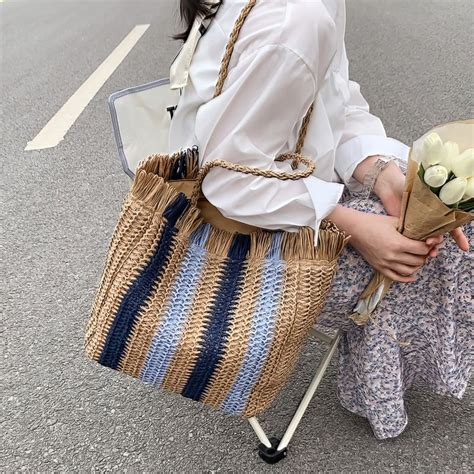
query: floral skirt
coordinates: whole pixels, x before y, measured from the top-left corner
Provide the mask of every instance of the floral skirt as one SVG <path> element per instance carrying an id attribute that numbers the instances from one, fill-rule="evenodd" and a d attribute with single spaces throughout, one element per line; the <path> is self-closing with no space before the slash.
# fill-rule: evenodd
<path id="1" fill-rule="evenodd" d="M 338 395 L 342 405 L 347 409 L 368 419 L 377 438 L 381 439 L 399 436 L 407 424 L 407 416 L 404 405 L 404 393 L 413 383 L 419 381 L 437 393 L 461 398 L 468 384 L 472 359 L 472 352 L 474 304 L 473 300 L 474 270 L 474 227 L 471 223 L 464 228 L 472 249 L 468 253 L 460 251 L 452 239 L 447 237 L 441 247 L 438 257 L 431 259 L 417 274 L 417 282 L 407 284 L 395 283 L 374 314 L 374 322 L 370 322 L 365 326 L 357 326 L 348 318 L 373 274 L 371 267 L 349 245 L 340 259 L 339 268 L 325 307 L 317 325 L 318 329 L 343 329 L 343 336 L 339 348 Z M 385 213 L 381 202 L 372 195 L 365 197 L 344 195 L 342 205 L 361 211 L 380 214 Z"/>

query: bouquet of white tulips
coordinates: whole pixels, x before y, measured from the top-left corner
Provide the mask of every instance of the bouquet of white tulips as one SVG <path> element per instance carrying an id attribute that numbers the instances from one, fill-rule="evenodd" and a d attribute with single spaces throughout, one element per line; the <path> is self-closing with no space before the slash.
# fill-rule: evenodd
<path id="1" fill-rule="evenodd" d="M 423 141 L 423 152 L 421 164 L 419 166 L 419 176 L 431 189 L 439 198 L 443 203 L 450 207 L 472 212 L 474 209 L 474 148 L 469 148 L 460 153 L 459 145 L 452 141 L 443 142 L 439 134 L 435 132 L 431 132 Z"/>
<path id="2" fill-rule="evenodd" d="M 400 232 L 411 239 L 422 240 L 447 233 L 474 220 L 474 119 L 442 125 L 424 135 L 414 143 L 409 156 L 399 227 Z M 392 281 L 378 272 L 362 294 L 351 318 L 358 324 L 365 324 L 371 319 L 371 314 L 390 287 Z"/>

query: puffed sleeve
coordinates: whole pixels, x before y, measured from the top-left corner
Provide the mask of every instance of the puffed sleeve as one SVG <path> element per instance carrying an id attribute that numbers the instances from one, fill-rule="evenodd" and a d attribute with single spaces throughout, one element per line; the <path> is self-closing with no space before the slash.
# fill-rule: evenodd
<path id="1" fill-rule="evenodd" d="M 202 163 L 217 159 L 221 159 L 261 169 L 291 171 L 290 163 L 275 162 L 274 158 L 284 151 L 290 133 L 295 133 L 296 127 L 309 108 L 316 91 L 315 75 L 300 57 L 285 46 L 268 44 L 240 58 L 227 77 L 222 94 L 202 105 L 197 112 L 195 133 L 198 141 Z M 203 182 L 203 193 L 226 217 L 263 228 L 295 231 L 302 226 L 309 226 L 318 231 L 321 220 L 333 211 L 339 200 L 343 189 L 342 185 L 321 180 L 314 176 L 302 180 L 288 181 L 253 176 L 214 167 Z"/>
<path id="2" fill-rule="evenodd" d="M 342 180 L 351 191 L 358 191 L 362 187 L 352 176 L 357 165 L 369 156 L 378 155 L 394 156 L 403 160 L 407 160 L 409 148 L 401 142 L 395 139 L 387 137 L 383 124 L 379 118 L 370 113 L 368 104 L 361 93 L 359 84 L 348 79 L 348 61 L 345 46 L 342 56 L 339 80 L 339 89 L 346 98 L 345 117 L 345 125 L 342 137 L 336 152 L 335 169 Z"/>

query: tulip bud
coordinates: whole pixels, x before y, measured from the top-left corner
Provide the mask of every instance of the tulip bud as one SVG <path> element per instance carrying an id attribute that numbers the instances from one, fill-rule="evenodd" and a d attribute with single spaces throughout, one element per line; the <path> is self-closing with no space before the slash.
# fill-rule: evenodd
<path id="1" fill-rule="evenodd" d="M 474 147 L 466 150 L 455 159 L 453 160 L 452 165 L 452 170 L 457 177 L 464 178 L 468 178 L 474 176 Z"/>
<path id="2" fill-rule="evenodd" d="M 462 199 L 463 201 L 474 198 L 474 177 L 471 177 L 467 179 L 467 183 L 465 191 Z"/>
<path id="3" fill-rule="evenodd" d="M 427 185 L 432 187 L 437 188 L 445 184 L 448 178 L 448 170 L 443 166 L 439 165 L 435 165 L 427 169 L 424 174 L 424 180 Z"/>
<path id="4" fill-rule="evenodd" d="M 428 135 L 424 140 L 423 145 L 422 159 L 422 163 L 425 169 L 429 167 L 440 163 L 443 158 L 445 157 L 446 153 L 443 143 L 439 135 L 433 132 Z"/>
<path id="5" fill-rule="evenodd" d="M 439 164 L 443 166 L 447 169 L 448 173 L 452 171 L 452 164 L 457 158 L 459 154 L 459 148 L 458 144 L 452 141 L 447 141 L 444 145 L 445 154 L 444 155 L 439 163 Z"/>
<path id="6" fill-rule="evenodd" d="M 462 198 L 465 192 L 467 185 L 467 179 L 463 178 L 455 178 L 444 185 L 440 190 L 439 197 L 444 204 L 448 205 L 452 205 L 458 203 Z"/>

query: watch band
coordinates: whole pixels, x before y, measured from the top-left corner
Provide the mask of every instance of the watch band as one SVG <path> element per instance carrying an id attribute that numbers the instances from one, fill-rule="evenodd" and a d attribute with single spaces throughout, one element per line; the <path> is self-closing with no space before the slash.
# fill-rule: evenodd
<path id="1" fill-rule="evenodd" d="M 373 191 L 377 180 L 379 176 L 382 172 L 391 162 L 395 162 L 397 165 L 397 161 L 396 157 L 387 155 L 380 155 L 377 159 L 372 168 L 370 172 L 365 175 L 363 183 L 363 187 L 361 193 L 361 197 L 368 198 Z"/>

